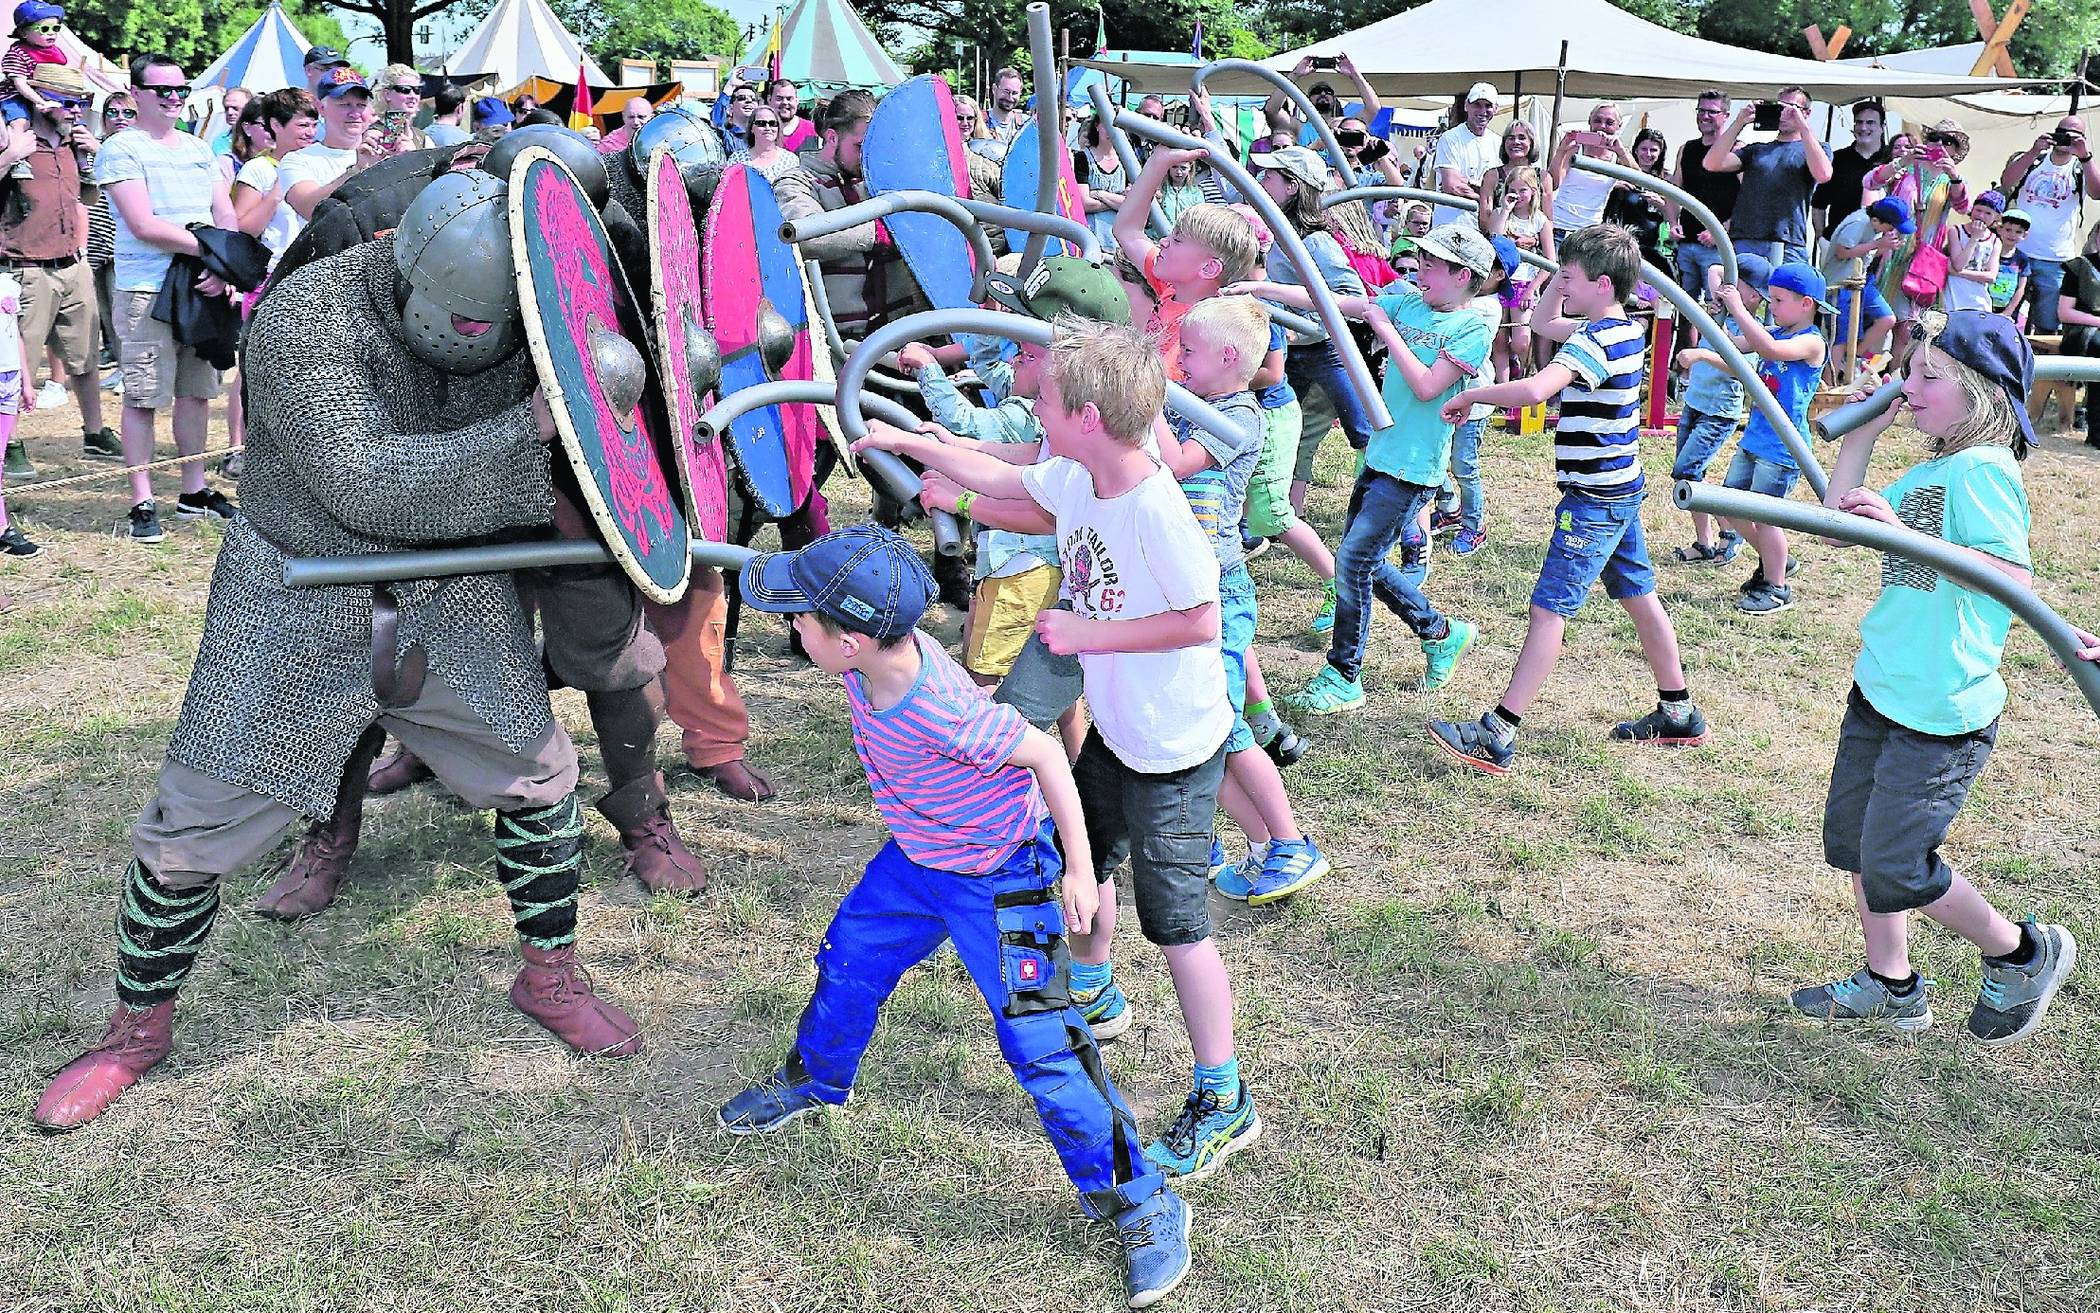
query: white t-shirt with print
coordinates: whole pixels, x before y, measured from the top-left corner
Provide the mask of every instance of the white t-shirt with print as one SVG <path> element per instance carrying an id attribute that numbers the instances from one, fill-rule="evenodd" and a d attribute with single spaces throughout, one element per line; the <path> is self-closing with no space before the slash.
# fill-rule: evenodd
<path id="1" fill-rule="evenodd" d="M 2046 155 L 2033 166 L 2019 185 L 2012 204 L 2030 217 L 2029 233 L 2017 249 L 2030 258 L 2066 262 L 2078 254 L 2077 222 L 2082 194 L 2081 181 L 2083 165 L 2077 158 L 2059 167 Z"/>
<path id="2" fill-rule="evenodd" d="M 1055 519 L 1062 573 L 1061 594 L 1079 617 L 1103 620 L 1132 620 L 1219 602 L 1219 570 L 1213 550 L 1172 473 L 1162 465 L 1121 497 L 1097 498 L 1089 470 L 1074 460 L 1058 457 L 1022 470 L 1023 487 Z M 1219 639 L 1164 652 L 1100 652 L 1079 654 L 1089 712 L 1106 745 L 1132 770 L 1153 775 L 1184 770 L 1207 761 L 1221 747 L 1235 719 L 1227 694 Z"/>
<path id="3" fill-rule="evenodd" d="M 1449 169 L 1457 171 L 1466 182 L 1477 186 L 1488 170 L 1500 162 L 1501 135 L 1491 131 L 1475 135 L 1468 124 L 1460 123 L 1442 134 L 1437 140 L 1433 166 L 1437 170 Z M 1453 207 L 1439 206 L 1434 209 L 1433 224 L 1472 220 L 1472 214 Z"/>

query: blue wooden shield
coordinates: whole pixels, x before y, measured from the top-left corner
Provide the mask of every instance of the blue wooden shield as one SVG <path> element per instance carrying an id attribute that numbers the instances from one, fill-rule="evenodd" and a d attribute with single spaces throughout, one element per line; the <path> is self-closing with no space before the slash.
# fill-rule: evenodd
<path id="1" fill-rule="evenodd" d="M 952 197 L 970 196 L 966 153 L 955 116 L 953 96 L 945 80 L 934 74 L 913 78 L 884 96 L 876 108 L 863 145 L 864 177 L 873 195 L 914 188 Z M 916 282 L 936 309 L 969 308 L 977 270 L 969 241 L 946 219 L 927 212 L 904 212 L 884 220 Z"/>
<path id="2" fill-rule="evenodd" d="M 1023 128 L 1009 148 L 1002 169 L 1002 200 L 1007 206 L 1030 211 L 1053 212 L 1084 225 L 1089 221 L 1084 206 L 1085 197 L 1073 171 L 1070 152 L 1061 146 L 1055 151 L 1059 172 L 1055 210 L 1046 211 L 1039 203 L 1040 167 L 1037 125 L 1032 119 Z M 1044 255 L 1078 255 L 1072 244 L 1061 239 L 1049 239 L 1044 248 Z M 1008 248 L 1014 251 L 1022 251 L 1030 234 L 1009 227 L 1007 231 Z"/>

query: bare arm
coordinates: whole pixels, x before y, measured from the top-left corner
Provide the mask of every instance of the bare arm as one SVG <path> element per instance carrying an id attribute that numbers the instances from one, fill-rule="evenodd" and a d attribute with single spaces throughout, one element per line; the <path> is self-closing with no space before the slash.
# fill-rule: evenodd
<path id="1" fill-rule="evenodd" d="M 1368 122 L 1384 108 L 1376 92 L 1348 54 L 1338 56 L 1337 69 L 1351 79 L 1362 103 L 1364 121 Z"/>
<path id="2" fill-rule="evenodd" d="M 1006 764 L 1028 769 L 1034 776 L 1059 837 L 1064 859 L 1061 899 L 1067 933 L 1086 934 L 1092 929 L 1099 898 L 1088 834 L 1074 778 L 1063 748 L 1041 730 L 1028 725 Z"/>
<path id="3" fill-rule="evenodd" d="M 2029 150 L 2010 159 L 2000 177 L 2000 186 L 2012 204 L 2018 205 L 2017 189 L 2028 172 L 2053 145 L 2048 135 L 2044 134 Z M 2090 158 L 2087 163 L 2088 168 L 2092 167 Z"/>
<path id="4" fill-rule="evenodd" d="M 1037 632 L 1054 653 L 1065 656 L 1091 652 L 1163 652 L 1215 642 L 1220 632 L 1220 609 L 1216 602 L 1207 602 L 1190 609 L 1164 611 L 1147 617 L 1119 620 L 1090 619 L 1065 610 L 1047 610 L 1037 617 Z"/>
<path id="5" fill-rule="evenodd" d="M 1176 436 L 1162 414 L 1154 420 L 1153 431 L 1162 461 L 1177 480 L 1183 480 L 1216 463 L 1212 454 L 1195 440 L 1183 441 Z"/>
<path id="6" fill-rule="evenodd" d="M 1565 315 L 1564 284 L 1561 273 L 1555 272 L 1541 289 L 1538 299 L 1529 315 L 1529 326 L 1534 334 L 1555 342 L 1564 342 L 1580 329 L 1584 320 Z M 1550 231 L 1550 227 L 1542 230 L 1542 234 Z"/>
<path id="7" fill-rule="evenodd" d="M 1425 402 L 1435 400 L 1465 377 L 1459 363 L 1440 352 L 1429 366 L 1423 365 L 1382 308 L 1373 303 L 1364 319 L 1388 349 L 1388 369 L 1397 371 L 1416 400 Z"/>
<path id="8" fill-rule="evenodd" d="M 1574 374 L 1566 365 L 1550 362 L 1536 373 L 1525 378 L 1463 391 L 1445 404 L 1443 410 L 1444 417 L 1457 423 L 1475 404 L 1494 407 L 1527 407 L 1545 402 L 1566 389 L 1574 380 Z"/>
<path id="9" fill-rule="evenodd" d="M 870 421 L 868 435 L 852 445 L 855 452 L 872 447 L 915 459 L 930 468 L 935 469 L 964 487 L 997 499 L 1029 499 L 1022 477 L 1022 468 L 973 450 L 948 443 L 937 433 L 912 433 L 880 421 Z"/>
<path id="10" fill-rule="evenodd" d="M 1146 268 L 1156 248 L 1146 231 L 1150 207 L 1164 183 L 1168 170 L 1174 163 L 1207 158 L 1208 151 L 1185 151 L 1161 146 L 1155 148 L 1124 198 L 1113 225 L 1113 235 L 1120 250 L 1140 271 Z"/>
<path id="11" fill-rule="evenodd" d="M 1702 162 L 1703 167 L 1710 172 L 1739 172 L 1742 168 L 1742 160 L 1736 152 L 1736 143 L 1743 129 L 1751 119 L 1752 109 L 1746 106 L 1739 110 L 1726 129 L 1708 150 Z"/>
<path id="12" fill-rule="evenodd" d="M 2058 311 L 2061 322 L 2088 327 L 2100 327 L 2100 316 L 2087 312 L 2079 307 L 2073 295 L 2065 293 L 2058 296 Z"/>

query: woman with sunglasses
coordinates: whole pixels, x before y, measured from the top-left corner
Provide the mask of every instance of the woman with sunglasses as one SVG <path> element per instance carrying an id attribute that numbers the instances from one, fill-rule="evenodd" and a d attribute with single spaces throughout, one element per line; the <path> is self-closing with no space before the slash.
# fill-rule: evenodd
<path id="1" fill-rule="evenodd" d="M 750 145 L 732 150 L 731 160 L 740 160 L 747 163 L 771 182 L 798 166 L 799 157 L 782 146 L 783 125 L 777 111 L 768 105 L 760 104 L 750 114 L 748 121 Z"/>
<path id="2" fill-rule="evenodd" d="M 968 152 L 998 163 L 1003 162 L 1006 152 L 1006 144 L 998 139 L 985 120 L 979 104 L 974 98 L 964 95 L 954 97 L 955 115 L 959 131 Z"/>

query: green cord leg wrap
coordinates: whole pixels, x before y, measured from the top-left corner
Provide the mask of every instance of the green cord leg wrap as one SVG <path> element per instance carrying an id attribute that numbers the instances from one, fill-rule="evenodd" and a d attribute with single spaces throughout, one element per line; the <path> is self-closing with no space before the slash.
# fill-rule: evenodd
<path id="1" fill-rule="evenodd" d="M 116 926 L 118 945 L 117 993 L 124 1005 L 135 1008 L 152 1007 L 173 998 L 190 971 L 214 921 L 220 900 L 217 882 L 197 890 L 173 891 L 160 887 L 143 864 L 135 860 L 129 866 Z"/>
<path id="2" fill-rule="evenodd" d="M 549 951 L 574 943 L 584 821 L 573 794 L 548 807 L 496 813 L 496 842 L 499 879 L 510 899 L 518 935 L 527 945 Z"/>

